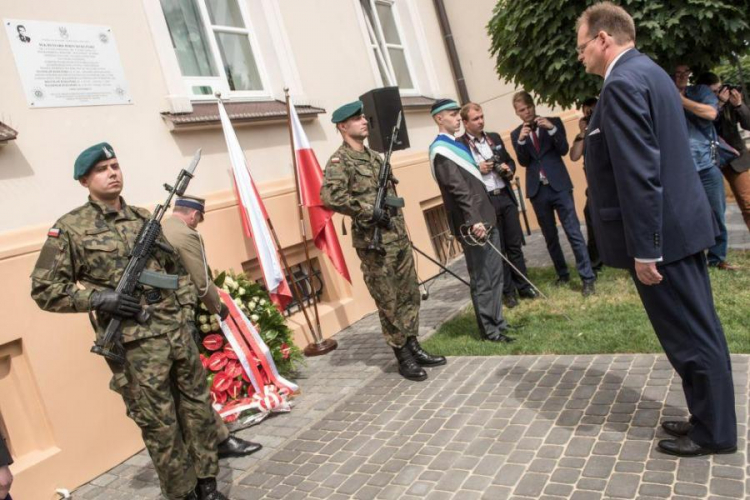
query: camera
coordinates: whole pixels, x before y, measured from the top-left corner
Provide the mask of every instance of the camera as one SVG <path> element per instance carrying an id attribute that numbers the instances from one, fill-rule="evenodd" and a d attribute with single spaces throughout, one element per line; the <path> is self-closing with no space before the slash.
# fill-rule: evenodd
<path id="1" fill-rule="evenodd" d="M 719 92 L 719 93 L 725 91 L 723 90 L 728 90 L 730 91 L 735 90 L 739 92 L 742 92 L 742 88 L 738 85 L 731 84 L 727 83 L 725 83 L 720 87 Z"/>
<path id="2" fill-rule="evenodd" d="M 530 130 L 533 132 L 537 130 L 538 126 L 536 122 L 536 118 L 534 118 L 531 122 L 527 123 L 527 126 L 529 126 Z"/>

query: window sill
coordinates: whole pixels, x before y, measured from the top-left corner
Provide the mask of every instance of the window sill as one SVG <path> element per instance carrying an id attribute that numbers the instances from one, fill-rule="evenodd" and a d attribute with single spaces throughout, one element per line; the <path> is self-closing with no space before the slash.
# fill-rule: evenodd
<path id="1" fill-rule="evenodd" d="M 0 146 L 7 144 L 8 142 L 16 139 L 18 135 L 17 131 L 0 121 Z"/>
<path id="2" fill-rule="evenodd" d="M 402 96 L 401 98 L 402 106 L 405 111 L 416 111 L 429 110 L 431 107 L 437 100 L 429 97 L 423 96 Z"/>
<path id="3" fill-rule="evenodd" d="M 234 126 L 261 124 L 286 123 L 287 119 L 286 105 L 282 100 L 265 101 L 225 102 L 224 106 Z M 188 113 L 180 113 L 162 112 L 161 115 L 167 124 L 171 132 L 178 132 L 189 130 L 217 128 L 221 127 L 217 102 L 192 102 L 193 111 Z M 325 109 L 307 105 L 298 105 L 294 106 L 301 121 L 313 120 L 320 114 L 326 113 Z"/>

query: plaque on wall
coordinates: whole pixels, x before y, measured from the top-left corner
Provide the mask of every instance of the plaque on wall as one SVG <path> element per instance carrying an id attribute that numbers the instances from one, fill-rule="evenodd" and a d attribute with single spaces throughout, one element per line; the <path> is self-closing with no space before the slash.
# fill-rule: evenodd
<path id="1" fill-rule="evenodd" d="M 25 20 L 3 19 L 21 81 L 29 106 L 35 108 L 133 104 L 112 30 L 106 26 Z"/>

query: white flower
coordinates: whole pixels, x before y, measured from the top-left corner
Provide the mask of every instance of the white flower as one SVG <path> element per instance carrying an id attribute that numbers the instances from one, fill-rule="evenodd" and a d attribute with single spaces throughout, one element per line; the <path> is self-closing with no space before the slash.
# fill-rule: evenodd
<path id="1" fill-rule="evenodd" d="M 241 297 L 241 295 L 245 295 L 246 291 L 245 288 L 241 287 L 240 286 L 238 293 Z"/>
<path id="2" fill-rule="evenodd" d="M 204 324 L 208 322 L 209 320 L 209 318 L 205 315 L 200 315 L 198 319 L 198 320 L 200 324 Z"/>
<path id="3" fill-rule="evenodd" d="M 266 299 L 260 299 L 259 304 L 261 305 L 265 305 L 267 303 Z"/>
<path id="4" fill-rule="evenodd" d="M 251 309 L 255 309 L 255 308 L 257 305 L 257 301 L 254 299 L 247 303 L 247 306 Z"/>
<path id="5" fill-rule="evenodd" d="M 233 299 L 234 303 L 239 307 L 242 305 L 242 301 L 238 298 L 234 298 L 236 299 Z"/>
<path id="6" fill-rule="evenodd" d="M 220 288 L 224 291 L 228 293 L 230 292 L 230 291 L 229 287 L 225 284 Z"/>
<path id="7" fill-rule="evenodd" d="M 204 311 L 207 311 L 208 310 L 206 306 L 204 305 L 206 304 L 200 303 L 200 309 Z"/>
<path id="8" fill-rule="evenodd" d="M 252 320 L 250 321 L 257 322 L 259 320 L 259 316 L 257 314 L 253 314 L 250 319 Z"/>
<path id="9" fill-rule="evenodd" d="M 201 324 L 200 330 L 204 333 L 208 333 L 211 331 L 211 327 L 207 324 L 203 324 L 202 326 Z"/>

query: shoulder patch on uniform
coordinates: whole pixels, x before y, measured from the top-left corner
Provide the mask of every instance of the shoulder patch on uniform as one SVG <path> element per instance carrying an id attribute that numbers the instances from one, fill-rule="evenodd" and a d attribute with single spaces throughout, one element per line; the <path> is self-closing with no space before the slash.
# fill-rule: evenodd
<path id="1" fill-rule="evenodd" d="M 340 158 L 336 157 L 332 157 L 330 161 L 332 162 L 330 163 L 340 163 Z"/>
<path id="2" fill-rule="evenodd" d="M 47 235 L 49 237 L 55 238 L 59 238 L 62 232 L 62 230 L 58 228 L 50 228 Z"/>

